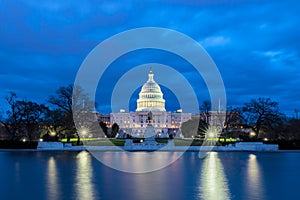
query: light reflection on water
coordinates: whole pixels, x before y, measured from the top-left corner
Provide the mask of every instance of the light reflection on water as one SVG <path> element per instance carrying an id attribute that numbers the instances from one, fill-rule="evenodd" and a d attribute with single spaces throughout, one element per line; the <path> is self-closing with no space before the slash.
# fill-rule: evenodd
<path id="1" fill-rule="evenodd" d="M 15 177 L 16 183 L 20 183 L 20 166 L 19 162 L 16 162 L 15 165 Z"/>
<path id="2" fill-rule="evenodd" d="M 247 194 L 245 196 L 245 200 L 246 198 L 251 199 L 265 199 L 264 188 L 263 180 L 261 176 L 262 176 L 261 171 L 259 164 L 257 160 L 257 156 L 253 154 L 250 154 L 248 160 L 246 177 L 247 186 L 246 184 L 247 189 L 244 191 L 247 191 Z"/>
<path id="3" fill-rule="evenodd" d="M 82 151 L 77 155 L 76 160 L 77 165 L 76 176 L 76 185 L 75 183 L 76 191 L 76 199 L 84 199 L 88 200 L 91 199 L 95 199 L 97 196 L 96 190 L 94 189 L 94 185 L 92 181 L 93 175 L 93 169 L 91 165 L 91 156 L 88 152 L 84 151 Z"/>
<path id="4" fill-rule="evenodd" d="M 230 199 L 230 193 L 227 180 L 225 175 L 224 172 L 223 166 L 216 152 L 210 152 L 207 156 L 203 161 L 203 163 L 200 176 L 200 185 L 199 189 L 200 194 L 200 198 L 206 200 L 225 200 Z"/>
<path id="5" fill-rule="evenodd" d="M 119 171 L 131 173 L 146 173 L 151 172 L 162 169 L 166 167 L 176 161 L 184 152 L 174 152 L 170 153 L 164 152 L 105 152 L 105 153 L 97 151 L 93 152 L 91 151 L 92 155 L 104 164 L 110 167 Z"/>
<path id="6" fill-rule="evenodd" d="M 50 157 L 48 161 L 47 170 L 47 174 L 46 172 L 47 178 L 47 195 L 48 193 L 47 199 L 52 200 L 54 200 L 59 199 L 60 193 L 60 189 L 58 181 L 59 173 L 58 175 L 57 170 L 56 161 L 54 157 Z"/>

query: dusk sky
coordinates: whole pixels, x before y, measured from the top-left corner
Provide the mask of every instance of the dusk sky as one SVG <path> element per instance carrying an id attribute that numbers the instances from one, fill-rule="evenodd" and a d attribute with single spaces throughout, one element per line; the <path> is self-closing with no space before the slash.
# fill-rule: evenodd
<path id="1" fill-rule="evenodd" d="M 271 0 L 203 0 L 193 1 L 189 0 L 143 1 L 118 1 L 34 0 L 0 0 L 0 63 L 1 67 L 0 76 L 0 109 L 2 113 L 6 109 L 4 97 L 11 91 L 15 91 L 19 97 L 43 103 L 51 95 L 61 86 L 66 86 L 73 83 L 80 65 L 91 50 L 104 40 L 120 32 L 139 27 L 162 27 L 175 30 L 187 35 L 201 44 L 209 54 L 216 64 L 224 81 L 229 106 L 239 106 L 253 98 L 262 97 L 269 97 L 279 103 L 281 111 L 288 115 L 293 116 L 296 108 L 300 110 L 300 18 L 299 14 L 300 2 L 296 0 Z M 108 87 L 100 89 L 97 93 L 100 100 L 98 110 L 103 113 L 109 113 L 108 105 L 110 101 L 109 96 L 114 85 L 122 75 L 133 67 L 145 63 L 161 63 L 176 68 L 184 74 L 187 65 L 169 53 L 149 50 L 133 52 L 117 60 L 106 72 L 103 81 L 109 82 Z M 174 110 L 178 108 L 175 98 L 169 90 L 164 97 L 167 101 L 167 108 Z M 207 89 L 204 83 L 202 88 L 196 88 L 199 101 L 208 100 Z M 185 76 L 192 81 L 194 77 L 194 73 L 186 73 Z M 141 74 L 146 81 L 148 74 Z"/>

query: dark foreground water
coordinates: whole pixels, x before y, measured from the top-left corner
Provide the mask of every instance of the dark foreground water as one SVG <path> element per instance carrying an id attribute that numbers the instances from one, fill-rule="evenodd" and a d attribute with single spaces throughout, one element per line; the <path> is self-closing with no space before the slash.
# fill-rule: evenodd
<path id="1" fill-rule="evenodd" d="M 170 166 L 154 172 L 138 174 L 126 173 L 112 169 L 102 164 L 87 152 L 0 152 L 0 199 L 52 199 L 81 199 L 85 200 L 94 199 L 128 199 L 132 200 L 153 199 L 203 199 L 207 200 L 228 199 L 300 199 L 300 153 L 254 153 L 238 152 L 209 153 L 205 159 L 199 159 L 197 152 L 190 152 L 186 153 Z M 122 158 L 126 159 L 129 153 L 123 152 L 102 152 L 109 159 Z M 147 152 L 135 152 L 130 154 L 138 165 L 143 160 L 139 159 Z M 173 156 L 177 152 L 152 152 L 153 155 L 161 158 Z"/>

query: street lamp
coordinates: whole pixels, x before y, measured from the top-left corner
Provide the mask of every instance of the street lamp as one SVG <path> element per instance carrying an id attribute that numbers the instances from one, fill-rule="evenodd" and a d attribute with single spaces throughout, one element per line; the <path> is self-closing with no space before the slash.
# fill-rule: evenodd
<path id="1" fill-rule="evenodd" d="M 249 135 L 251 136 L 249 137 L 253 137 L 257 134 L 253 131 L 251 131 Z"/>
<path id="2" fill-rule="evenodd" d="M 50 136 L 55 136 L 56 134 L 56 132 L 55 131 L 51 131 L 50 134 Z"/>

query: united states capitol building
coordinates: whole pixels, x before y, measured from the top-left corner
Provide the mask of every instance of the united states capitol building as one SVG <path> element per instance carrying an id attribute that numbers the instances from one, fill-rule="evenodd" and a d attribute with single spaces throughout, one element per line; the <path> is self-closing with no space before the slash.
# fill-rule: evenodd
<path id="1" fill-rule="evenodd" d="M 175 134 L 180 128 L 182 123 L 193 118 L 191 113 L 183 113 L 181 109 L 179 109 L 175 112 L 166 111 L 165 107 L 166 101 L 163 96 L 160 86 L 156 83 L 154 79 L 154 75 L 151 67 L 150 69 L 147 82 L 143 85 L 138 98 L 137 102 L 137 107 L 135 111 L 127 112 L 121 109 L 119 113 L 111 113 L 108 115 L 100 115 L 100 120 L 104 122 L 109 126 L 115 123 L 119 124 L 120 131 L 118 132 L 129 134 L 135 137 L 143 137 L 145 133 L 148 122 L 148 115 L 151 111 L 152 117 L 152 124 L 158 137 L 166 137 L 170 134 Z"/>
<path id="2" fill-rule="evenodd" d="M 110 128 L 114 123 L 118 124 L 119 128 L 119 134 L 128 134 L 134 137 L 143 137 L 145 134 L 147 125 L 149 124 L 149 113 L 151 112 L 152 121 L 151 123 L 154 128 L 157 137 L 169 137 L 170 134 L 179 136 L 182 123 L 192 119 L 201 119 L 205 120 L 208 124 L 215 125 L 224 126 L 224 120 L 220 121 L 220 116 L 224 117 L 226 114 L 226 112 L 220 111 L 210 111 L 207 113 L 196 114 L 188 113 L 184 113 L 180 108 L 176 112 L 166 111 L 165 107 L 166 101 L 163 96 L 160 86 L 156 83 L 154 79 L 154 75 L 151 67 L 148 76 L 148 80 L 144 83 L 140 92 L 139 97 L 136 102 L 137 107 L 135 111 L 127 112 L 123 109 L 120 110 L 120 112 L 107 114 L 99 114 L 98 120 L 103 122 Z"/>

